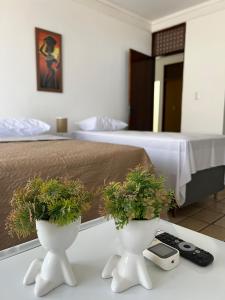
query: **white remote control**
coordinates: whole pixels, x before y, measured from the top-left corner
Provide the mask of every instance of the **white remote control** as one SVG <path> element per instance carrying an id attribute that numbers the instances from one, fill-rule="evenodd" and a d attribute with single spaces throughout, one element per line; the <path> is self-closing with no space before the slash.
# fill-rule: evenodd
<path id="1" fill-rule="evenodd" d="M 150 247 L 149 248 L 144 250 L 143 253 L 144 257 L 145 257 L 150 260 L 164 270 L 171 270 L 175 268 L 179 263 L 179 259 L 180 255 L 178 250 L 172 247 L 167 245 L 156 239 L 154 239 L 154 240 Z"/>

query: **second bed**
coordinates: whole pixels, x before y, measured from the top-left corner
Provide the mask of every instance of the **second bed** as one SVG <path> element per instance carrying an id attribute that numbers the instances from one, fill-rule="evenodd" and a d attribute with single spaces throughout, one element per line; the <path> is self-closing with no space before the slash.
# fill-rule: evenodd
<path id="1" fill-rule="evenodd" d="M 224 189 L 225 152 L 225 136 L 221 135 L 193 134 L 171 133 L 166 133 L 162 132 L 158 133 L 137 131 L 122 130 L 120 131 L 74 131 L 73 137 L 80 140 L 93 141 L 117 144 L 137 146 L 145 149 L 156 169 L 157 173 L 166 177 L 167 186 L 175 190 L 177 203 L 180 207 L 203 199 L 210 195 L 218 192 Z"/>

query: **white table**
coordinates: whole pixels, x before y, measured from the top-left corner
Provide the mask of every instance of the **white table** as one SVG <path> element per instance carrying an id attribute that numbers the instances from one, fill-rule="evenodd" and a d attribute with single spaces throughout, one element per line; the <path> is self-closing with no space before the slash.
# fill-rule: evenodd
<path id="1" fill-rule="evenodd" d="M 215 259 L 213 264 L 205 268 L 199 267 L 182 258 L 179 266 L 175 269 L 171 271 L 163 271 L 149 261 L 147 262 L 154 286 L 152 290 L 146 290 L 140 286 L 134 287 L 120 294 L 116 294 L 112 293 L 110 287 L 111 279 L 105 280 L 101 279 L 101 272 L 105 263 L 111 254 L 113 254 L 116 247 L 115 237 L 116 233 L 114 229 L 113 222 L 105 222 L 87 229 L 80 232 L 78 238 L 68 252 L 68 256 L 74 267 L 74 271 L 79 285 L 75 287 L 70 287 L 63 285 L 45 296 L 44 299 L 65 300 L 75 299 L 78 300 L 105 300 L 109 299 L 118 300 L 146 300 L 179 300 L 225 300 L 225 243 L 201 234 L 179 226 L 171 224 L 165 221 L 160 221 L 160 228 L 178 236 L 183 239 L 193 243 L 209 251 L 214 255 Z M 41 246 L 0 261 L 0 300 L 28 300 L 37 299 L 33 293 L 34 286 L 22 286 L 22 280 L 27 268 L 32 260 L 37 257 L 41 258 L 45 255 Z"/>

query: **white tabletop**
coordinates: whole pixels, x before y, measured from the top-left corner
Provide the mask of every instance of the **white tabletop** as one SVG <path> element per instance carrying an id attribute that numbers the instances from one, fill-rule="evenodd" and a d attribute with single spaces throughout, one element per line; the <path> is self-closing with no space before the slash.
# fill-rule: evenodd
<path id="1" fill-rule="evenodd" d="M 116 294 L 112 293 L 110 287 L 111 279 L 105 280 L 101 279 L 101 272 L 109 256 L 114 253 L 116 246 L 115 238 L 116 234 L 113 223 L 110 221 L 95 226 L 80 232 L 78 238 L 68 252 L 68 256 L 74 267 L 74 271 L 78 282 L 78 286 L 74 287 L 63 285 L 48 294 L 44 299 L 65 300 L 75 299 L 78 300 L 99 300 L 116 299 L 131 300 L 136 299 L 147 300 L 174 300 L 178 299 L 187 300 L 225 300 L 225 243 L 201 234 L 179 226 L 171 224 L 165 221 L 160 221 L 160 225 L 161 229 L 176 235 L 185 240 L 193 243 L 204 249 L 209 251 L 214 255 L 215 259 L 213 264 L 205 268 L 199 267 L 182 258 L 178 267 L 171 271 L 163 271 L 146 259 L 153 283 L 153 290 L 147 290 L 140 286 L 134 287 L 120 294 Z M 37 299 L 33 293 L 34 286 L 22 286 L 22 280 L 27 268 L 32 260 L 37 257 L 42 258 L 45 254 L 42 246 L 0 261 L 0 300 L 28 300 Z"/>

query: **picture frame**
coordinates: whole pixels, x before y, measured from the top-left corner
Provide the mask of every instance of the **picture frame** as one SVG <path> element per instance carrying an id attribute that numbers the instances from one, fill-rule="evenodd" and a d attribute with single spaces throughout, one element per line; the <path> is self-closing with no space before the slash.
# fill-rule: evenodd
<path id="1" fill-rule="evenodd" d="M 36 27 L 35 30 L 36 55 L 36 62 L 37 84 L 37 90 L 40 91 L 52 92 L 61 93 L 63 92 L 63 76 L 62 53 L 62 35 L 51 31 Z"/>

